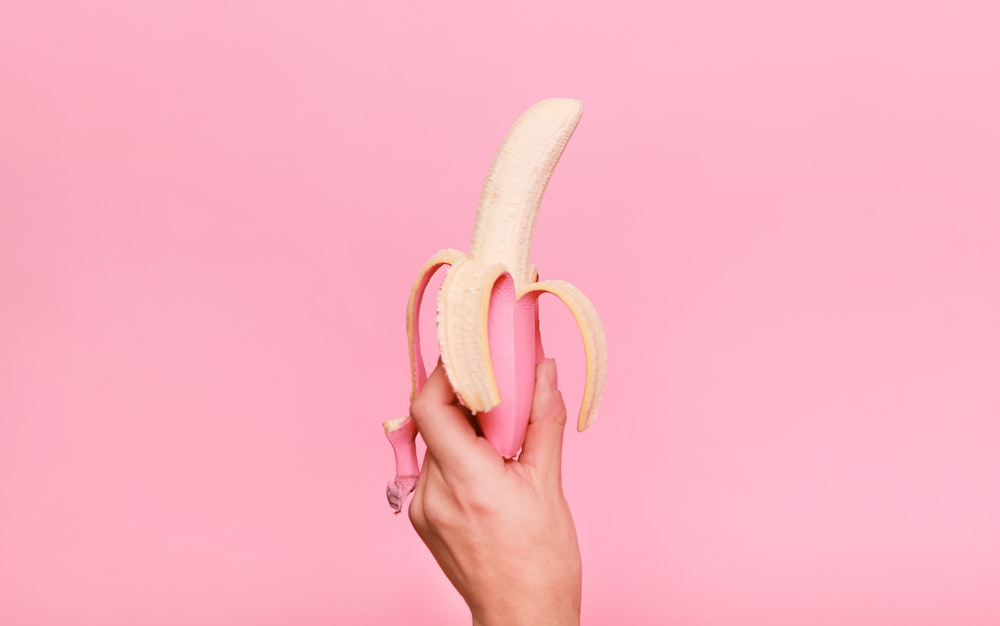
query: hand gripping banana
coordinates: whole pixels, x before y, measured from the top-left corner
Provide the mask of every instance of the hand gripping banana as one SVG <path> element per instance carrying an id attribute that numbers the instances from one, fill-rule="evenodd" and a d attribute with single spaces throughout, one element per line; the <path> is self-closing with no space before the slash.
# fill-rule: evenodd
<path id="1" fill-rule="evenodd" d="M 451 266 L 439 291 L 437 305 L 437 334 L 443 365 L 460 402 L 474 413 L 484 435 L 502 457 L 513 458 L 524 441 L 533 398 L 535 365 L 544 358 L 538 325 L 538 296 L 550 292 L 567 305 L 579 325 L 585 349 L 586 377 L 577 430 L 584 431 L 595 419 L 606 376 L 606 339 L 596 310 L 580 290 L 563 280 L 540 280 L 529 259 L 535 220 L 546 185 L 583 112 L 580 101 L 557 98 L 543 101 L 531 107 L 515 122 L 496 154 L 482 190 L 469 255 L 453 249 L 440 250 L 423 266 L 411 291 L 406 314 L 411 372 L 411 399 L 428 378 L 420 351 L 419 307 L 430 278 L 443 265 Z M 419 472 L 414 438 L 418 432 L 410 416 L 382 423 L 396 457 L 397 475 L 386 487 L 390 506 L 398 513 L 415 486 Z"/>

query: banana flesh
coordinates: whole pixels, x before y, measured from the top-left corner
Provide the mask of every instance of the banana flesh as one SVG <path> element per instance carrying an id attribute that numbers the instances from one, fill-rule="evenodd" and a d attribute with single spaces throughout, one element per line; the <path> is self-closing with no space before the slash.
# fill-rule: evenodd
<path id="1" fill-rule="evenodd" d="M 554 295 L 570 309 L 579 327 L 585 347 L 586 377 L 577 426 L 581 432 L 595 420 L 605 382 L 607 352 L 605 335 L 596 309 L 578 288 L 562 280 L 540 280 L 530 258 L 535 221 L 547 183 L 583 112 L 580 101 L 554 97 L 534 105 L 514 123 L 497 153 L 483 187 L 473 229 L 470 253 L 448 248 L 435 253 L 421 269 L 411 291 L 407 309 L 407 325 L 411 370 L 411 397 L 417 393 L 428 377 L 420 351 L 419 308 L 429 280 L 441 267 L 449 267 L 437 298 L 437 336 L 444 369 L 461 403 L 474 413 L 484 436 L 503 457 L 514 458 L 523 444 L 532 403 L 535 367 L 544 357 L 539 331 L 538 297 L 545 292 Z M 411 418 L 405 417 L 382 423 L 396 454 L 397 476 L 386 488 L 390 505 L 398 513 L 415 485 L 418 472 L 415 443 L 416 429 Z"/>

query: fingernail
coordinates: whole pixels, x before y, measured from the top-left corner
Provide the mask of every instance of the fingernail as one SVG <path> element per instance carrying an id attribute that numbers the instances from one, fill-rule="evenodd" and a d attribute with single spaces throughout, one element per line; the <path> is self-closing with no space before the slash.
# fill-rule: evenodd
<path id="1" fill-rule="evenodd" d="M 540 363 L 538 369 L 538 382 L 550 388 L 555 388 L 557 385 L 557 371 L 555 359 L 547 358 Z"/>

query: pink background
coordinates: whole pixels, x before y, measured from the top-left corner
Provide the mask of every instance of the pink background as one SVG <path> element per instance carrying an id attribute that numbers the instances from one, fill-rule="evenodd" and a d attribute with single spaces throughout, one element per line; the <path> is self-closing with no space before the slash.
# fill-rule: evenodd
<path id="1" fill-rule="evenodd" d="M 552 94 L 582 98 L 587 112 L 542 204 L 533 256 L 544 277 L 569 279 L 589 294 L 605 320 L 611 360 L 605 403 L 592 431 L 567 434 L 566 489 L 577 519 L 585 564 L 585 624 L 992 625 L 1000 623 L 1000 48 L 1000 5 L 993 0 L 543 3 L 301 2 L 34 2 L 7 3 L 0 16 L 0 623 L 6 625 L 272 625 L 465 623 L 466 610 L 405 519 L 391 516 L 383 494 L 393 461 L 379 422 L 404 413 L 409 389 L 403 312 L 408 289 L 424 259 L 441 246 L 467 248 L 479 187 L 506 128 L 529 104 Z M 582 351 L 570 315 L 546 301 L 542 326 L 573 413 L 582 387 Z"/>

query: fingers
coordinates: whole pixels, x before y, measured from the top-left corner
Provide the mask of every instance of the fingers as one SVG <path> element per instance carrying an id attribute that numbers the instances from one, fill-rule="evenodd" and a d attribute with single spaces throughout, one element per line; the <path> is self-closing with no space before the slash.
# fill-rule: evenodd
<path id="1" fill-rule="evenodd" d="M 533 405 L 525 440 L 519 462 L 533 467 L 537 470 L 558 480 L 560 479 L 563 434 L 567 418 L 565 405 L 557 386 L 557 373 L 555 361 L 551 359 L 544 359 L 537 366 Z"/>
<path id="2" fill-rule="evenodd" d="M 475 445 L 476 434 L 465 411 L 457 405 L 456 395 L 449 382 L 443 366 L 439 363 L 424 385 L 411 402 L 410 413 L 431 454 L 444 469 L 453 469 L 470 460 L 472 454 L 476 449 Z"/>

